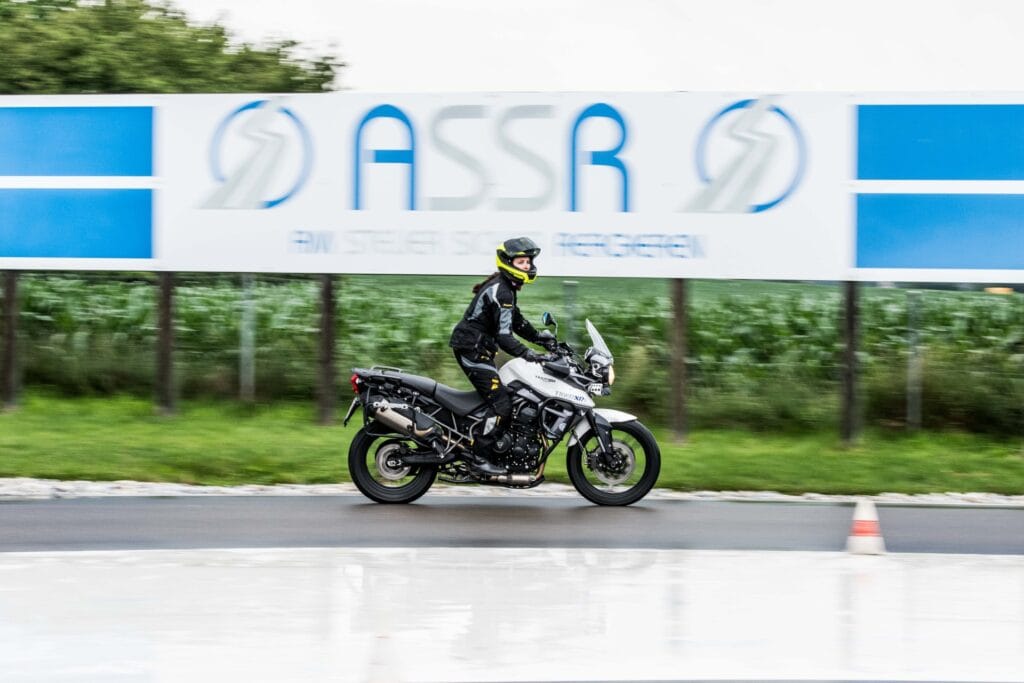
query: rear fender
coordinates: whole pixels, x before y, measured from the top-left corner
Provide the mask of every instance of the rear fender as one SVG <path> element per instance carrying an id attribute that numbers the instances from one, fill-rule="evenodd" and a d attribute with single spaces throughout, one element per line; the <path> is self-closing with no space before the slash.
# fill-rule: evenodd
<path id="1" fill-rule="evenodd" d="M 636 420 L 636 416 L 625 412 L 611 409 L 596 408 L 594 411 L 595 416 L 602 419 L 612 426 Z M 586 418 L 579 420 L 573 429 L 573 433 L 568 442 L 568 446 L 572 446 L 576 444 L 585 437 L 591 430 L 590 424 Z"/>

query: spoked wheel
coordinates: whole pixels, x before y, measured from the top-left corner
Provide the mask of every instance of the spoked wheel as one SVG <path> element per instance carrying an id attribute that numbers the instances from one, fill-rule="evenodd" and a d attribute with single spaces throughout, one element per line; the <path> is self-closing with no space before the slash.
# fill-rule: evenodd
<path id="1" fill-rule="evenodd" d="M 432 486 L 437 473 L 436 466 L 404 466 L 395 459 L 403 445 L 415 449 L 415 442 L 396 436 L 375 436 L 367 433 L 364 427 L 357 433 L 350 445 L 348 461 L 349 472 L 357 488 L 370 499 L 380 503 L 408 503 L 422 496 Z"/>
<path id="2" fill-rule="evenodd" d="M 570 479 L 579 493 L 592 502 L 600 505 L 621 506 L 628 505 L 639 500 L 649 492 L 656 482 L 660 471 L 660 450 L 652 433 L 637 420 L 611 426 L 611 454 L 602 453 L 596 435 L 592 432 L 588 433 L 582 441 L 570 447 L 567 456 L 567 468 Z"/>

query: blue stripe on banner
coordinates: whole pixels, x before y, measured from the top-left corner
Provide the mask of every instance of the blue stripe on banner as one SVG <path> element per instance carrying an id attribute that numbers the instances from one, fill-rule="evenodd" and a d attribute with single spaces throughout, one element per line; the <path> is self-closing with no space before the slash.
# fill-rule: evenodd
<path id="1" fill-rule="evenodd" d="M 151 176 L 153 172 L 153 107 L 0 107 L 0 175 L 25 176 Z"/>
<path id="2" fill-rule="evenodd" d="M 1024 269 L 1024 195 L 861 194 L 857 196 L 856 266 L 860 268 L 1000 269 Z"/>
<path id="3" fill-rule="evenodd" d="M 862 179 L 895 180 L 1024 180 L 1024 105 L 861 105 L 857 107 L 858 145 L 857 178 Z"/>
<path id="4" fill-rule="evenodd" d="M 0 257 L 71 258 L 152 258 L 152 189 L 0 189 Z"/>

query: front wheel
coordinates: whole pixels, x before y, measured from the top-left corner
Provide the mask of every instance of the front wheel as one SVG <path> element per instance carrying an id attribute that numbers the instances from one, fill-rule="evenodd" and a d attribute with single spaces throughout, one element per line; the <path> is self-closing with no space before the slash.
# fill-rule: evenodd
<path id="1" fill-rule="evenodd" d="M 433 485 L 437 472 L 436 467 L 403 465 L 394 458 L 403 447 L 416 447 L 413 441 L 398 437 L 370 435 L 364 427 L 356 434 L 351 443 L 348 458 L 349 473 L 356 486 L 364 495 L 378 503 L 409 503 L 421 497 Z"/>
<path id="2" fill-rule="evenodd" d="M 581 441 L 571 446 L 567 454 L 567 469 L 570 480 L 579 493 L 588 500 L 599 505 L 624 506 L 638 501 L 652 489 L 660 472 L 660 450 L 652 433 L 638 421 L 633 421 L 611 425 L 611 453 L 602 453 L 596 434 L 592 431 L 588 432 Z"/>

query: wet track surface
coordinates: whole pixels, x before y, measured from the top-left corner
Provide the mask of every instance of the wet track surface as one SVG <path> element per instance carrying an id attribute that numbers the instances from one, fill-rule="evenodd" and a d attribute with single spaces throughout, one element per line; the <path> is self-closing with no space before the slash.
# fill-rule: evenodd
<path id="1" fill-rule="evenodd" d="M 853 504 L 650 500 L 625 508 L 601 508 L 576 498 L 531 496 L 483 497 L 427 496 L 412 505 L 382 506 L 357 495 L 116 497 L 0 501 L 0 629 L 0 679 L 14 681 L 208 680 L 573 681 L 678 680 L 1017 682 L 1024 667 L 1024 507 L 878 505 L 880 524 L 890 554 L 873 557 L 842 552 L 851 527 Z"/>
<path id="2" fill-rule="evenodd" d="M 1024 556 L 898 553 L 871 557 L 840 552 L 783 551 L 444 547 L 368 548 L 267 548 L 0 553 L 0 678 L 4 681 L 365 681 L 610 681 L 727 680 L 1019 682 L 1024 668 Z"/>
<path id="3" fill-rule="evenodd" d="M 0 502 L 0 551 L 309 547 L 513 547 L 698 549 L 721 550 L 843 550 L 849 532 L 853 507 L 847 504 L 710 502 L 649 500 L 627 508 L 602 508 L 577 499 L 529 497 L 481 498 L 427 497 L 415 504 L 392 506 L 376 505 L 357 495 L 303 497 L 101 498 Z M 1024 554 L 1024 508 L 878 506 L 882 532 L 889 552 Z"/>

